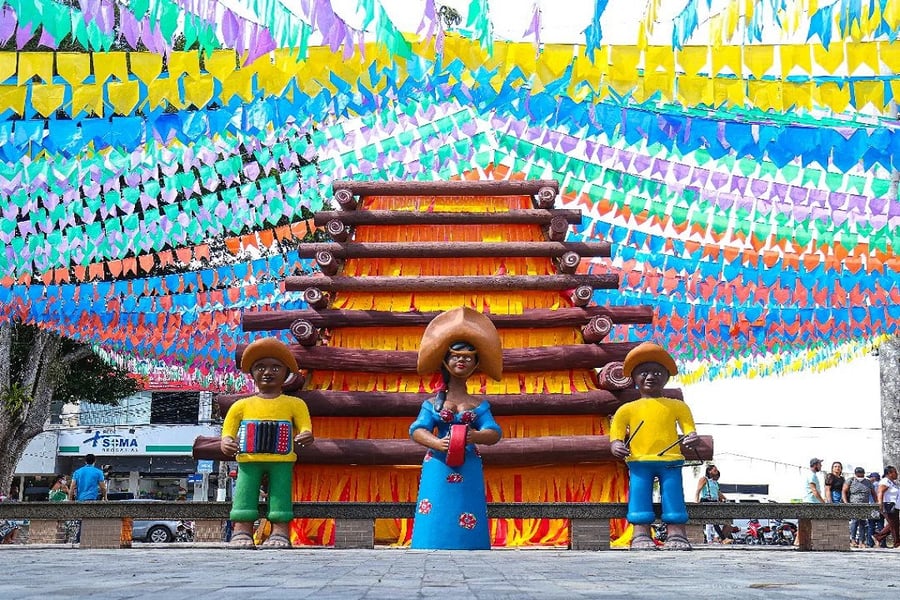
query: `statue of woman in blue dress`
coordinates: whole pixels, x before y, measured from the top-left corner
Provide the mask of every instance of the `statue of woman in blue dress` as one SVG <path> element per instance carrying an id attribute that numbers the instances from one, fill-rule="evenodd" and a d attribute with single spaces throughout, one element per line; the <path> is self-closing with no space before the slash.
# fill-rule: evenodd
<path id="1" fill-rule="evenodd" d="M 428 449 L 423 462 L 411 544 L 413 549 L 490 549 L 490 537 L 482 463 L 476 444 L 494 445 L 501 439 L 501 430 L 491 414 L 489 403 L 468 393 L 466 381 L 477 369 L 499 381 L 502 373 L 502 352 L 497 331 L 486 316 L 469 308 L 461 307 L 441 314 L 430 323 L 423 336 L 418 358 L 418 372 L 423 375 L 441 370 L 444 385 L 437 395 L 424 401 L 418 417 L 410 428 L 410 438 Z"/>

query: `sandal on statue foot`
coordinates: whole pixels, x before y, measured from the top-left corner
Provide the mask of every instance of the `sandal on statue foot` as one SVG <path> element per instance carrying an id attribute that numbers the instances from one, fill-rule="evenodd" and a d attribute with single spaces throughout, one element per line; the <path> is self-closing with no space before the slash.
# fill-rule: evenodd
<path id="1" fill-rule="evenodd" d="M 663 548 L 664 550 L 683 551 L 688 551 L 692 550 L 692 547 L 688 540 L 685 536 L 674 534 L 668 535 L 668 537 Z"/>
<path id="2" fill-rule="evenodd" d="M 283 534 L 274 533 L 267 537 L 269 538 L 258 547 L 261 549 L 288 549 L 292 548 L 289 538 Z"/>
<path id="3" fill-rule="evenodd" d="M 251 534 L 244 532 L 237 532 L 232 535 L 231 539 L 226 546 L 229 549 L 244 550 L 257 549 Z"/>
<path id="4" fill-rule="evenodd" d="M 648 534 L 637 534 L 632 539 L 630 546 L 630 550 L 657 550 L 657 545 Z"/>

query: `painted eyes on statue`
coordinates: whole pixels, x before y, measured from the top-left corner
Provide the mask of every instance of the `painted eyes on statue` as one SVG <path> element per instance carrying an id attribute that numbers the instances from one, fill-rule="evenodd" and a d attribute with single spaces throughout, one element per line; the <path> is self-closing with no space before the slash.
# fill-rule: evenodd
<path id="1" fill-rule="evenodd" d="M 471 355 L 453 354 L 451 353 L 446 362 L 474 362 L 476 358 L 475 355 Z"/>
<path id="2" fill-rule="evenodd" d="M 641 370 L 636 372 L 635 376 L 639 378 L 645 378 L 651 375 L 658 378 L 662 377 L 668 373 L 664 370 L 656 369 L 650 369 L 648 370 Z"/>
<path id="3" fill-rule="evenodd" d="M 278 373 L 286 369 L 283 365 L 274 365 L 254 364 L 251 370 L 256 373 L 260 373 L 269 372 Z"/>

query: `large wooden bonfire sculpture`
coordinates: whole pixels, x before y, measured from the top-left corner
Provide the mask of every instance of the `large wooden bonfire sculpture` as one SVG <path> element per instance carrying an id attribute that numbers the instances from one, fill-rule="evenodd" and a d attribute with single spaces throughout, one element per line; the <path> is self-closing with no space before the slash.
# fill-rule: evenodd
<path id="1" fill-rule="evenodd" d="M 307 377 L 300 395 L 310 407 L 317 442 L 303 451 L 295 476 L 295 501 L 415 502 L 423 448 L 408 439 L 408 427 L 438 381 L 416 375 L 416 351 L 425 326 L 438 312 L 464 305 L 488 314 L 499 330 L 504 348 L 504 377 L 498 383 L 477 372 L 469 381 L 471 392 L 484 393 L 505 433 L 499 445 L 482 448 L 488 502 L 624 502 L 627 494 L 627 469 L 610 455 L 607 433 L 610 416 L 620 404 L 637 397 L 621 374 L 619 362 L 635 344 L 602 342 L 613 326 L 652 322 L 651 308 L 590 306 L 595 290 L 617 288 L 618 276 L 578 274 L 582 257 L 610 256 L 610 244 L 563 242 L 569 225 L 582 221 L 580 211 L 553 209 L 558 190 L 554 181 L 443 182 L 336 182 L 333 189 L 342 210 L 316 214 L 316 224 L 325 226 L 336 242 L 301 246 L 301 255 L 315 258 L 323 274 L 287 278 L 285 288 L 303 293 L 311 308 L 298 311 L 259 311 L 243 315 L 245 331 L 290 329 L 298 343 L 291 348 Z M 569 532 L 565 520 L 492 520 L 492 544 L 510 546 L 567 544 Z M 295 543 L 331 544 L 334 523 L 326 520 L 297 520 L 293 531 Z M 410 540 L 411 520 L 384 520 L 375 524 L 378 542 L 403 544 Z M 613 526 L 613 537 L 622 532 L 622 523 Z"/>

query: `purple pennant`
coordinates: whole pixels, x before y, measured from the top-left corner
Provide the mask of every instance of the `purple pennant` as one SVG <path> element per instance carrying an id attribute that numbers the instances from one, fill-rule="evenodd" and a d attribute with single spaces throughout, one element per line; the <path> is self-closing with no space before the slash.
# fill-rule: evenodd
<path id="1" fill-rule="evenodd" d="M 746 177 L 736 175 L 732 175 L 731 180 L 730 191 L 737 192 L 743 196 L 746 192 L 748 181 Z"/>
<path id="2" fill-rule="evenodd" d="M 664 159 L 654 158 L 650 175 L 651 177 L 658 176 L 662 178 L 665 178 L 671 166 L 670 162 Z"/>
<path id="3" fill-rule="evenodd" d="M 804 206 L 794 205 L 792 208 L 792 214 L 796 222 L 802 222 L 807 220 L 813 208 L 809 206 Z"/>
<path id="4" fill-rule="evenodd" d="M 867 202 L 865 197 L 854 194 L 850 194 L 849 199 L 848 210 L 852 211 L 858 214 L 864 214 L 866 208 Z"/>
<path id="5" fill-rule="evenodd" d="M 766 192 L 769 187 L 769 182 L 765 180 L 758 179 L 754 179 L 750 184 L 750 191 L 753 196 L 762 196 Z"/>
<path id="6" fill-rule="evenodd" d="M 100 6 L 100 0 L 83 0 L 81 3 L 82 15 L 85 25 L 89 25 L 93 21 L 97 20 L 97 18 Z"/>
<path id="7" fill-rule="evenodd" d="M 712 184 L 715 189 L 722 189 L 729 183 L 730 177 L 728 173 L 718 172 L 720 171 L 713 171 L 710 178 Z"/>
<path id="8" fill-rule="evenodd" d="M 747 211 L 747 212 L 752 211 L 754 202 L 752 198 L 744 197 L 734 197 L 734 203 L 737 209 Z M 725 195 L 724 193 L 719 196 Z"/>
<path id="9" fill-rule="evenodd" d="M 226 8 L 222 16 L 220 24 L 221 29 L 221 33 L 223 40 L 227 46 L 234 46 L 235 42 L 240 34 L 239 26 L 237 18 L 233 11 Z"/>
<path id="10" fill-rule="evenodd" d="M 254 23 L 251 32 L 248 57 L 244 64 L 249 64 L 253 62 L 258 58 L 276 49 L 277 45 L 269 30 Z"/>
<path id="11" fill-rule="evenodd" d="M 847 211 L 841 210 L 833 210 L 831 214 L 831 218 L 835 225 L 839 227 L 845 222 L 847 221 L 848 215 Z"/>
<path id="12" fill-rule="evenodd" d="M 874 197 L 869 199 L 868 206 L 870 214 L 875 215 L 879 215 L 883 214 L 888 200 L 887 198 L 882 198 Z"/>
<path id="13" fill-rule="evenodd" d="M 627 170 L 633 158 L 633 153 L 620 149 L 616 149 L 616 163 L 623 169 Z"/>
<path id="14" fill-rule="evenodd" d="M 642 173 L 648 169 L 651 165 L 651 158 L 645 155 L 640 154 L 636 154 L 633 159 L 632 166 L 633 170 L 638 173 Z"/>
<path id="15" fill-rule="evenodd" d="M 808 189 L 803 187 L 795 186 L 791 186 L 789 193 L 790 200 L 795 203 L 801 203 L 805 202 L 808 194 Z"/>
<path id="16" fill-rule="evenodd" d="M 563 152 L 570 153 L 576 148 L 578 141 L 574 136 L 568 135 L 563 135 L 560 141 L 560 146 Z"/>
<path id="17" fill-rule="evenodd" d="M 790 186 L 786 184 L 782 183 L 772 182 L 770 196 L 774 199 L 781 200 L 785 200 L 788 196 Z"/>
<path id="18" fill-rule="evenodd" d="M 690 184 L 693 185 L 705 186 L 709 179 L 710 171 L 707 169 L 699 167 L 694 167 L 692 173 Z"/>
<path id="19" fill-rule="evenodd" d="M 115 12 L 113 4 L 107 0 L 100 0 L 97 12 L 97 17 L 96 22 L 100 31 L 105 34 L 109 34 L 113 32 L 115 28 Z"/>
<path id="20" fill-rule="evenodd" d="M 722 210 L 727 211 L 734 205 L 735 201 L 735 196 L 732 194 L 722 192 L 716 195 L 716 203 Z M 705 190 L 703 193 L 706 194 Z"/>
<path id="21" fill-rule="evenodd" d="M 9 7 L 0 8 L 0 45 L 5 46 L 12 36 L 16 29 L 17 23 L 17 16 L 14 10 Z"/>
<path id="22" fill-rule="evenodd" d="M 806 204 L 812 206 L 825 207 L 828 192 L 824 190 L 814 189 L 810 189 L 808 197 Z"/>
<path id="23" fill-rule="evenodd" d="M 120 18 L 119 27 L 128 45 L 133 49 L 137 49 L 139 41 L 141 37 L 141 22 L 128 10 L 120 10 Z"/>
<path id="24" fill-rule="evenodd" d="M 676 181 L 680 182 L 688 180 L 689 176 L 691 175 L 692 167 L 689 165 L 682 163 L 674 163 L 671 171 Z"/>
<path id="25" fill-rule="evenodd" d="M 55 39 L 49 33 L 46 28 L 42 28 L 41 33 L 38 44 L 47 48 L 53 49 L 57 49 L 57 44 Z"/>
<path id="26" fill-rule="evenodd" d="M 828 204 L 831 209 L 834 210 L 843 208 L 846 204 L 848 199 L 846 193 L 837 192 L 833 192 L 828 195 Z"/>
<path id="27" fill-rule="evenodd" d="M 756 205 L 758 213 L 765 215 L 769 215 L 773 207 L 772 203 L 768 200 L 764 199 L 758 199 Z"/>
<path id="28" fill-rule="evenodd" d="M 17 49 L 20 50 L 32 39 L 33 35 L 32 23 L 28 23 L 24 25 L 20 23 L 18 28 L 16 31 L 16 41 Z"/>
<path id="29" fill-rule="evenodd" d="M 141 172 L 129 171 L 124 176 L 125 181 L 127 186 L 132 187 L 137 186 L 141 181 Z"/>

